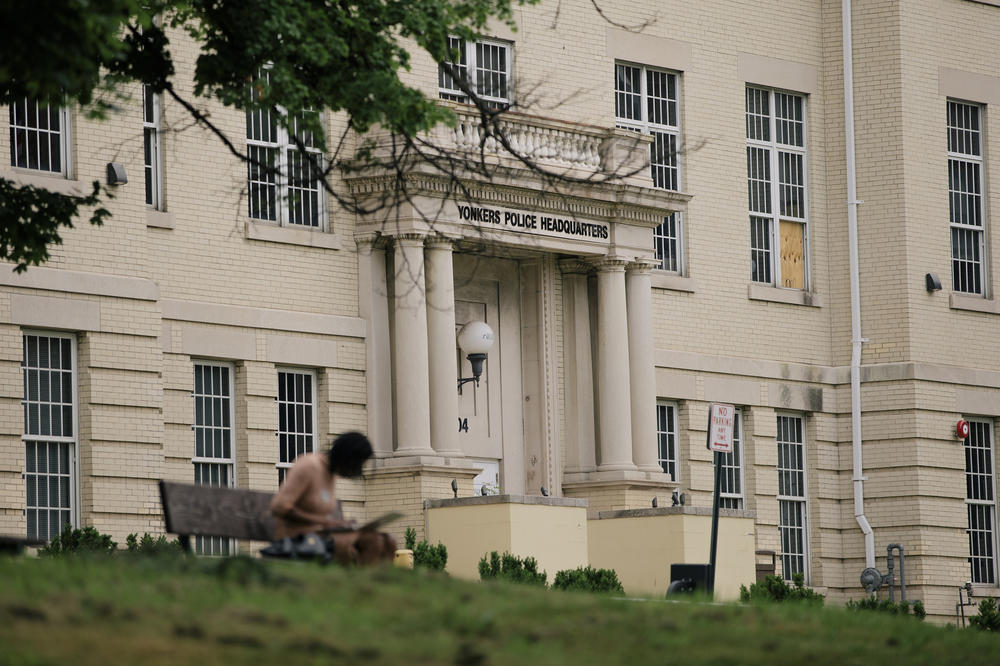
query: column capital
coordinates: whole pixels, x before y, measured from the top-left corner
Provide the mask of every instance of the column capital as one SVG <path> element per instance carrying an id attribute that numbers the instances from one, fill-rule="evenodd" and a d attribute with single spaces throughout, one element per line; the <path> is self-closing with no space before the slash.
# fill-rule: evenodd
<path id="1" fill-rule="evenodd" d="M 430 249 L 445 249 L 454 250 L 455 244 L 457 239 L 438 234 L 425 237 L 425 246 Z"/>
<path id="2" fill-rule="evenodd" d="M 582 258 L 576 257 L 561 259 L 558 263 L 560 271 L 564 274 L 581 274 L 585 275 L 591 273 L 594 268 L 592 263 Z"/>
<path id="3" fill-rule="evenodd" d="M 628 264 L 626 269 L 629 274 L 649 274 L 654 269 L 659 267 L 660 263 L 651 259 L 644 259 L 640 258 Z"/>
<path id="4" fill-rule="evenodd" d="M 363 252 L 375 249 L 385 249 L 388 244 L 388 238 L 377 232 L 367 232 L 355 234 L 355 241 L 359 249 Z"/>
<path id="5" fill-rule="evenodd" d="M 391 236 L 391 237 L 395 245 L 409 245 L 414 246 L 423 244 L 427 236 L 427 234 L 419 232 L 404 232 Z"/>
<path id="6" fill-rule="evenodd" d="M 624 272 L 629 263 L 629 259 L 625 257 L 616 255 L 609 255 L 593 259 L 589 263 L 599 272 Z"/>

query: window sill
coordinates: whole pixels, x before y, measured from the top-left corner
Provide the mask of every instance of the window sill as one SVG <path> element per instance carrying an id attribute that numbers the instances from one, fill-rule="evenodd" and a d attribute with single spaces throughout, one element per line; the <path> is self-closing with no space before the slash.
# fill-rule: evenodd
<path id="1" fill-rule="evenodd" d="M 694 293 L 696 290 L 696 283 L 692 278 L 659 270 L 654 270 L 651 275 L 651 284 L 652 288 Z"/>
<path id="2" fill-rule="evenodd" d="M 823 307 L 823 297 L 815 292 L 781 288 L 751 283 L 748 290 L 748 299 L 754 300 L 812 307 Z"/>
<path id="3" fill-rule="evenodd" d="M 266 242 L 271 242 L 328 249 L 339 250 L 342 246 L 340 237 L 334 234 L 326 232 L 277 226 L 271 224 L 248 221 L 245 225 L 245 235 L 247 239 Z"/>
<path id="4" fill-rule="evenodd" d="M 995 597 L 1000 597 L 1000 586 L 980 583 L 972 583 L 971 598 Z"/>
<path id="5" fill-rule="evenodd" d="M 156 210 L 151 208 L 146 208 L 146 227 L 165 229 L 171 230 L 175 228 L 175 218 L 173 213 Z"/>
<path id="6" fill-rule="evenodd" d="M 84 185 L 81 181 L 69 179 L 59 174 L 16 168 L 11 168 L 0 173 L 4 177 L 19 185 L 29 185 L 66 195 L 85 196 Z"/>
<path id="7" fill-rule="evenodd" d="M 978 312 L 992 314 L 1000 314 L 1000 302 L 992 299 L 952 292 L 950 295 L 950 300 L 949 305 L 951 309 Z"/>

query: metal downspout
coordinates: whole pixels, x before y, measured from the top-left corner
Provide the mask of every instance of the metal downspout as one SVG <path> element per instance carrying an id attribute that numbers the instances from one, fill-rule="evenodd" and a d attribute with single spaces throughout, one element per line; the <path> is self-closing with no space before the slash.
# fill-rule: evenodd
<path id="1" fill-rule="evenodd" d="M 857 199 L 855 151 L 851 0 L 842 0 L 844 85 L 848 220 L 849 242 L 852 353 L 850 370 L 853 470 L 854 512 L 856 520 L 864 535 L 866 568 L 875 567 L 874 534 L 864 512 L 863 467 L 861 421 L 861 365 L 862 345 L 866 340 L 861 337 L 861 329 L 857 208 L 860 203 Z"/>

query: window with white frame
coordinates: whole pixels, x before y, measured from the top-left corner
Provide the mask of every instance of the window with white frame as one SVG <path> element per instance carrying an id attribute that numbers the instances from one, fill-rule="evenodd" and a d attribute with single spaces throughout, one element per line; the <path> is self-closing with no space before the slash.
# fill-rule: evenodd
<path id="1" fill-rule="evenodd" d="M 512 70 L 512 46 L 508 43 L 492 40 L 479 40 L 471 42 L 455 37 L 448 37 L 448 48 L 458 59 L 439 65 L 439 98 L 465 103 L 469 103 L 469 96 L 460 88 L 459 81 L 465 81 L 470 89 L 474 90 L 477 96 L 493 109 L 504 109 L 510 106 L 512 102 L 511 74 Z"/>
<path id="2" fill-rule="evenodd" d="M 997 584 L 996 550 L 997 542 L 995 469 L 992 422 L 969 419 L 970 433 L 964 440 L 966 480 L 966 501 L 968 517 L 969 559 L 971 567 L 971 581 L 975 583 Z"/>
<path id="3" fill-rule="evenodd" d="M 194 420 L 195 448 L 193 460 L 194 470 L 194 480 L 196 484 L 227 487 L 235 487 L 234 403 L 233 394 L 232 367 L 224 364 L 210 363 L 199 363 L 194 365 Z M 230 539 L 219 537 L 196 537 L 196 553 L 210 555 L 230 555 L 234 548 Z"/>
<path id="4" fill-rule="evenodd" d="M 678 480 L 677 467 L 677 406 L 672 402 L 657 402 L 657 428 L 658 450 L 658 462 L 665 473 L 674 481 Z"/>
<path id="5" fill-rule="evenodd" d="M 27 537 L 48 540 L 59 534 L 63 526 L 76 524 L 75 482 L 76 428 L 76 403 L 74 339 L 70 336 L 46 333 L 40 334 L 24 333 L 22 362 L 23 384 L 25 466 Z"/>
<path id="6" fill-rule="evenodd" d="M 678 190 L 680 186 L 680 168 L 678 156 L 680 128 L 679 105 L 679 74 L 638 65 L 615 63 L 615 102 L 616 126 L 653 136 L 650 152 L 650 170 L 655 187 L 670 190 Z M 667 217 L 654 231 L 654 247 L 661 270 L 682 273 L 681 214 L 675 213 Z"/>
<path id="7" fill-rule="evenodd" d="M 64 109 L 39 103 L 30 98 L 25 98 L 9 104 L 10 166 L 59 174 L 66 176 L 68 172 L 68 112 Z"/>
<path id="8" fill-rule="evenodd" d="M 278 372 L 278 391 L 277 396 L 279 453 L 277 466 L 279 486 L 283 482 L 288 471 L 297 456 L 315 451 L 317 427 L 316 423 L 315 374 L 309 371 L 297 371 L 287 370 Z"/>
<path id="9" fill-rule="evenodd" d="M 746 87 L 747 166 L 751 259 L 751 278 L 753 282 L 795 289 L 807 289 L 809 281 L 807 260 L 808 254 L 808 223 L 805 96 L 754 87 Z"/>
<path id="10" fill-rule="evenodd" d="M 151 86 L 144 84 L 142 89 L 143 105 L 144 159 L 145 191 L 145 200 L 147 205 L 157 210 L 162 210 L 162 179 L 163 175 L 162 158 L 161 95 L 154 93 Z"/>
<path id="11" fill-rule="evenodd" d="M 978 105 L 948 100 L 947 108 L 949 201 L 952 256 L 952 282 L 954 291 L 975 294 L 984 294 L 985 276 L 985 227 L 984 194 L 984 170 L 982 136 L 982 108 Z"/>
<path id="12" fill-rule="evenodd" d="M 742 435 L 742 412 L 738 407 L 735 412 L 735 417 L 733 431 L 733 451 L 726 453 L 720 453 L 721 470 L 720 485 L 720 508 L 735 509 L 744 509 L 744 490 L 742 462 L 743 458 Z"/>
<path id="13" fill-rule="evenodd" d="M 777 419 L 778 475 L 778 486 L 780 557 L 783 577 L 787 580 L 792 580 L 794 574 L 800 573 L 808 578 L 807 563 L 807 505 L 805 481 L 805 450 L 803 417 L 779 415 Z"/>
<path id="14" fill-rule="evenodd" d="M 246 113 L 249 211 L 249 218 L 276 222 L 282 225 L 318 229 L 324 228 L 326 218 L 323 191 L 323 152 L 316 136 L 301 125 L 301 116 L 293 118 L 291 132 L 277 122 L 278 116 L 286 114 L 283 109 L 260 105 L 263 87 L 270 80 L 266 70 L 258 82 L 250 87 L 251 104 Z"/>

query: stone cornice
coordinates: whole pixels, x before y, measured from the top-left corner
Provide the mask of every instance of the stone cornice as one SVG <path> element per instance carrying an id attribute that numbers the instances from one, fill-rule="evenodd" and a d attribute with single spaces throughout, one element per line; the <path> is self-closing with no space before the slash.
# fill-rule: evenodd
<path id="1" fill-rule="evenodd" d="M 422 196 L 441 199 L 455 197 L 461 191 L 461 200 L 513 208 L 525 208 L 561 215 L 655 227 L 661 223 L 665 214 L 685 208 L 690 195 L 618 183 L 598 182 L 564 182 L 553 184 L 543 182 L 539 177 L 511 174 L 505 179 L 502 169 L 497 169 L 489 183 L 470 175 L 460 178 L 458 189 L 454 178 L 447 174 L 423 172 L 414 164 L 414 169 L 401 177 L 389 173 L 352 176 L 345 178 L 353 195 L 359 200 L 377 199 L 400 188 L 399 179 L 403 178 L 409 197 Z"/>

